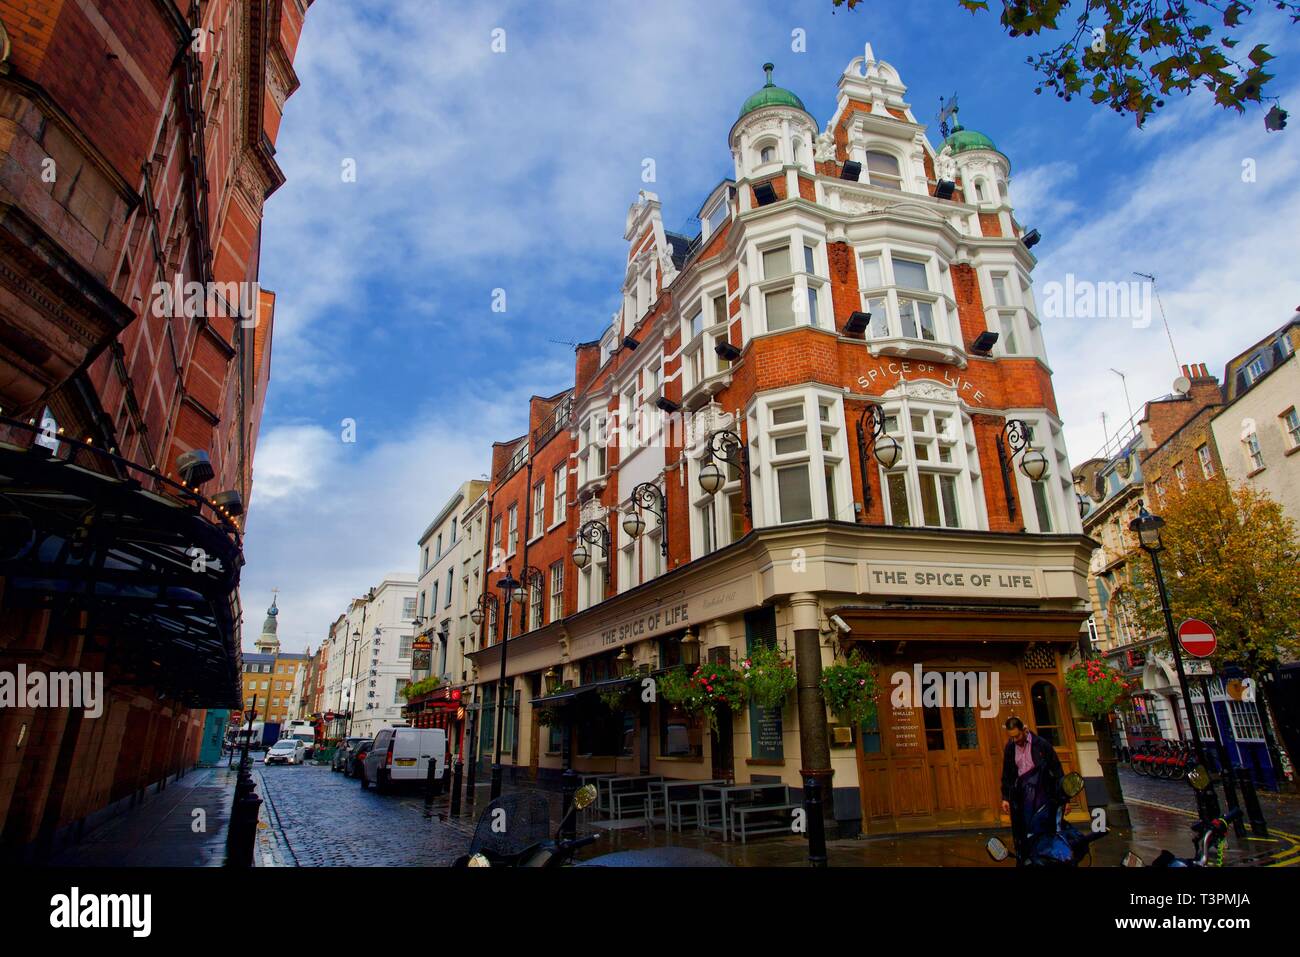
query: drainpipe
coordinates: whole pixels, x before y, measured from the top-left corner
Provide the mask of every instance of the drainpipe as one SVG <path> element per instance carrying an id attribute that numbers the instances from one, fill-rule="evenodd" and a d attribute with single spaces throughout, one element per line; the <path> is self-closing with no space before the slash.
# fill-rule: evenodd
<path id="1" fill-rule="evenodd" d="M 825 837 L 826 817 L 833 819 L 832 781 L 825 702 L 820 688 L 821 660 L 818 599 L 813 594 L 796 592 L 789 600 L 793 615 L 800 750 L 800 773 L 803 785 L 803 806 L 807 830 L 809 865 L 824 868 L 827 864 Z"/>

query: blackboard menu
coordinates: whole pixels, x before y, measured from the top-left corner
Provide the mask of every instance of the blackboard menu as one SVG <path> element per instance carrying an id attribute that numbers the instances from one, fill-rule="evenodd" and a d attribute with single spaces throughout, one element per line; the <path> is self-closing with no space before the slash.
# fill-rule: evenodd
<path id="1" fill-rule="evenodd" d="M 782 711 L 781 707 L 771 708 L 764 708 L 751 704 L 750 709 L 751 757 L 755 759 L 777 761 L 784 760 Z"/>

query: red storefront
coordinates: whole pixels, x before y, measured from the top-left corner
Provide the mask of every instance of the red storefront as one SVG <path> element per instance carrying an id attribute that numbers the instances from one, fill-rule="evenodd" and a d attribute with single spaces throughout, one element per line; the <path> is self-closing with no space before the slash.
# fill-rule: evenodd
<path id="1" fill-rule="evenodd" d="M 403 710 L 403 715 L 411 726 L 419 728 L 443 728 L 447 730 L 447 739 L 452 753 L 460 753 L 463 745 L 462 738 L 466 715 L 461 689 L 444 686 L 409 700 Z"/>

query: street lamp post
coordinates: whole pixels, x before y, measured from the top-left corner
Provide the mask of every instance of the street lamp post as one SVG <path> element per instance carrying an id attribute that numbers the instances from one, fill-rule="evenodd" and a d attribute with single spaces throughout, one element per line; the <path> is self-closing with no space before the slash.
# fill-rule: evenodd
<path id="1" fill-rule="evenodd" d="M 545 581 L 542 571 L 531 565 L 525 563 L 518 581 L 518 588 L 514 596 L 514 601 L 520 605 L 520 619 L 519 634 L 523 634 L 529 630 L 527 624 L 527 616 L 533 611 L 532 604 L 535 588 L 537 588 L 539 602 L 541 598 L 539 586 Z"/>
<path id="2" fill-rule="evenodd" d="M 1139 499 L 1139 515 L 1130 522 L 1129 527 L 1137 536 L 1141 548 L 1146 551 L 1151 559 L 1169 644 L 1174 660 L 1181 693 L 1198 763 L 1203 768 L 1208 769 L 1203 745 L 1193 711 L 1189 687 L 1175 630 L 1158 553 L 1163 549 L 1161 530 L 1165 523 L 1162 518 L 1149 512 Z M 1220 814 L 1218 799 L 1211 782 L 1207 788 L 1195 791 L 1201 819 L 1208 822 Z"/>
<path id="3" fill-rule="evenodd" d="M 873 450 L 877 459 L 886 470 L 891 469 L 898 463 L 901 457 L 902 449 L 898 441 L 885 431 L 885 414 L 878 404 L 868 402 L 855 425 L 863 493 L 863 509 L 870 509 L 872 497 L 868 465 L 868 454 Z M 867 438 L 867 422 L 869 418 L 871 426 L 871 437 Z"/>
<path id="4" fill-rule="evenodd" d="M 471 753 L 466 785 L 468 804 L 472 807 L 474 803 L 477 767 L 479 759 L 479 741 L 482 704 L 476 683 L 473 703 L 466 717 L 472 717 L 471 726 L 473 730 L 470 736 Z M 490 614 L 493 621 L 499 621 L 499 602 L 495 595 L 485 591 L 479 597 L 470 613 L 471 620 L 476 627 L 481 627 Z M 487 644 L 485 631 L 480 631 L 479 646 L 483 649 Z"/>
<path id="5" fill-rule="evenodd" d="M 1029 425 L 1022 419 L 1008 419 L 995 440 L 1009 518 L 1016 517 L 1016 504 L 1011 485 L 1012 466 L 1016 456 L 1020 456 L 1019 468 L 1033 483 L 1041 480 L 1048 470 L 1048 462 L 1044 454 L 1030 444 L 1031 437 Z"/>
<path id="6" fill-rule="evenodd" d="M 606 556 L 605 579 L 607 586 L 610 578 L 609 561 L 610 537 L 609 529 L 605 522 L 593 518 L 582 525 L 578 533 L 578 543 L 575 547 L 572 556 L 575 565 L 580 569 L 586 568 L 591 559 L 591 553 L 587 547 L 588 543 L 601 549 L 602 553 Z"/>
<path id="7" fill-rule="evenodd" d="M 743 505 L 746 516 L 752 520 L 752 509 L 750 499 L 748 476 L 748 457 L 744 443 L 736 432 L 720 429 L 709 433 L 706 439 L 706 459 L 699 472 L 698 479 L 700 486 L 706 493 L 715 494 L 727 481 L 726 474 L 718 464 L 719 460 L 739 470 L 743 497 Z"/>
<path id="8" fill-rule="evenodd" d="M 506 611 L 502 618 L 501 655 L 497 704 L 495 754 L 491 775 L 490 799 L 494 800 L 500 796 L 502 787 L 502 770 L 501 761 L 506 703 L 507 658 L 510 620 L 509 609 L 513 594 L 520 584 L 512 575 L 508 566 L 505 576 L 497 583 L 497 587 L 504 592 L 504 604 Z"/>
<path id="9" fill-rule="evenodd" d="M 622 524 L 623 530 L 633 539 L 639 538 L 647 526 L 639 511 L 642 507 L 658 518 L 658 526 L 660 530 L 660 551 L 662 556 L 668 557 L 668 531 L 666 525 L 666 500 L 663 492 L 654 482 L 644 482 L 634 488 L 630 496 L 630 507 L 623 517 Z"/>

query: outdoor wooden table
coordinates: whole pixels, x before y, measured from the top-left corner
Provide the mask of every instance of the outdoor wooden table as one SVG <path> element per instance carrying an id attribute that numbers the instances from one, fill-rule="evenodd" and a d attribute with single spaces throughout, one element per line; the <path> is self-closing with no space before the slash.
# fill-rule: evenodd
<path id="1" fill-rule="evenodd" d="M 760 792 L 766 790 L 783 790 L 788 798 L 789 785 L 780 782 L 752 783 L 718 786 L 720 785 L 705 785 L 700 788 L 700 812 L 698 816 L 700 821 L 698 826 L 700 830 L 719 830 L 724 840 L 729 840 L 729 816 L 727 806 L 729 797 L 744 792 Z M 721 821 L 717 826 L 707 822 L 705 815 L 705 806 L 708 793 L 715 793 L 720 797 Z"/>
<path id="2" fill-rule="evenodd" d="M 712 779 L 703 781 L 680 779 L 666 779 L 651 787 L 652 794 L 657 788 L 660 795 L 665 816 L 665 829 L 671 829 L 670 805 L 671 799 L 671 792 L 678 789 L 682 790 L 693 789 L 698 797 L 698 791 L 702 786 L 711 785 L 722 785 L 727 783 L 725 779 Z M 655 809 L 653 797 L 650 812 L 652 817 Z"/>

